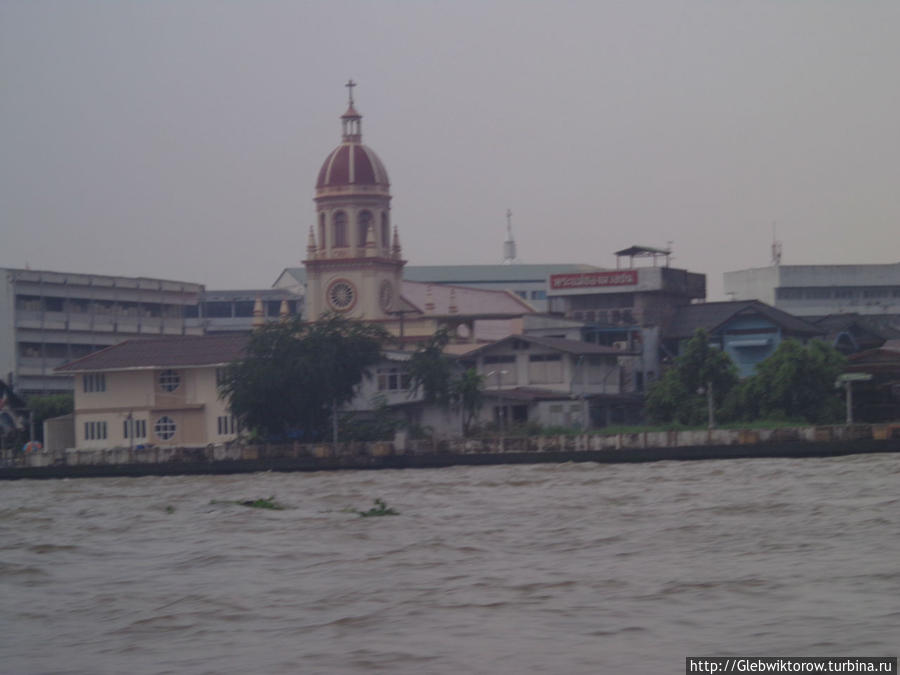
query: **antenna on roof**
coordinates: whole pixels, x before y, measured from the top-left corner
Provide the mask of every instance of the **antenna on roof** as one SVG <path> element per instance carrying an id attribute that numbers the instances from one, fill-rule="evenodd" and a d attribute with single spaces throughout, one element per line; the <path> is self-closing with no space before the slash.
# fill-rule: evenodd
<path id="1" fill-rule="evenodd" d="M 516 247 L 511 228 L 511 221 L 512 211 L 508 208 L 506 212 L 507 224 L 507 239 L 504 243 L 503 249 L 504 255 L 504 264 L 512 264 L 516 259 Z"/>
<path id="2" fill-rule="evenodd" d="M 773 220 L 772 227 L 772 243 L 771 248 L 772 264 L 776 266 L 780 265 L 782 256 L 782 243 L 777 240 L 776 227 L 776 222 Z"/>

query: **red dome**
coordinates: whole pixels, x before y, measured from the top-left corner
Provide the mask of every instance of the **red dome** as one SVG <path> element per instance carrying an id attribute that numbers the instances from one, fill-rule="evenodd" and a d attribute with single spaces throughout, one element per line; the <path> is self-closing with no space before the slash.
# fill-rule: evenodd
<path id="1" fill-rule="evenodd" d="M 364 186 L 381 186 L 387 188 L 389 184 L 389 179 L 383 164 L 376 154 L 368 147 L 359 143 L 351 142 L 345 142 L 332 151 L 324 162 L 319 172 L 316 187 L 318 189 L 333 187 Z"/>

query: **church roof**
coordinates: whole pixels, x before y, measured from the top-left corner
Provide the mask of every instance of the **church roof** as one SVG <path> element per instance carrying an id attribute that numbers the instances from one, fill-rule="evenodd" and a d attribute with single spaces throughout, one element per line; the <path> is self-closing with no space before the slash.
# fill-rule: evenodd
<path id="1" fill-rule="evenodd" d="M 390 183 L 387 172 L 383 164 L 373 150 L 363 144 L 352 142 L 344 142 L 331 152 L 322 164 L 317 178 L 316 189 L 345 186 L 363 186 L 363 185 L 388 187 Z"/>
<path id="2" fill-rule="evenodd" d="M 403 280 L 402 285 L 402 296 L 424 314 L 428 316 L 459 315 L 474 316 L 520 316 L 527 313 L 533 313 L 534 309 L 526 302 L 514 294 L 506 291 L 481 289 L 443 284 L 434 284 Z"/>

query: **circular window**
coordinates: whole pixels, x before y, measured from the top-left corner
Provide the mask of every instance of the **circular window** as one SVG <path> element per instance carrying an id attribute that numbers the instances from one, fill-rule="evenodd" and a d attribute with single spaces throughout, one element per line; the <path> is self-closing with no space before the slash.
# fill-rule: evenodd
<path id="1" fill-rule="evenodd" d="M 381 307 L 386 311 L 390 309 L 393 296 L 393 286 L 389 280 L 385 280 L 381 282 L 379 296 Z"/>
<path id="2" fill-rule="evenodd" d="M 329 286 L 327 294 L 327 299 L 330 305 L 335 309 L 339 311 L 345 311 L 351 308 L 355 302 L 356 298 L 356 294 L 354 286 L 349 281 L 343 280 L 337 280 Z"/>
<path id="3" fill-rule="evenodd" d="M 165 370 L 160 373 L 159 378 L 159 384 L 161 389 L 167 392 L 171 392 L 177 389 L 180 385 L 180 376 L 177 371 L 169 370 Z"/>
<path id="4" fill-rule="evenodd" d="M 155 435 L 161 440 L 169 440 L 174 437 L 177 427 L 175 421 L 171 418 L 167 416 L 163 416 L 157 420 L 154 426 Z"/>

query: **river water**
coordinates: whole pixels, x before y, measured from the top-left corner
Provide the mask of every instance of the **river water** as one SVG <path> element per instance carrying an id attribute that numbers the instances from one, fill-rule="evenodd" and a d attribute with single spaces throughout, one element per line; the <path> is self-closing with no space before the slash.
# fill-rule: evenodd
<path id="1" fill-rule="evenodd" d="M 101 674 L 460 673 L 683 673 L 685 656 L 729 655 L 897 656 L 900 644 L 900 455 L 882 454 L 823 459 L 772 459 L 603 465 L 587 464 L 469 467 L 424 470 L 19 481 L 0 484 L 0 668 L 3 673 Z M 288 507 L 280 511 L 247 508 L 232 501 L 272 496 Z M 399 516 L 363 518 L 351 511 L 369 509 L 374 498 L 382 498 Z"/>

